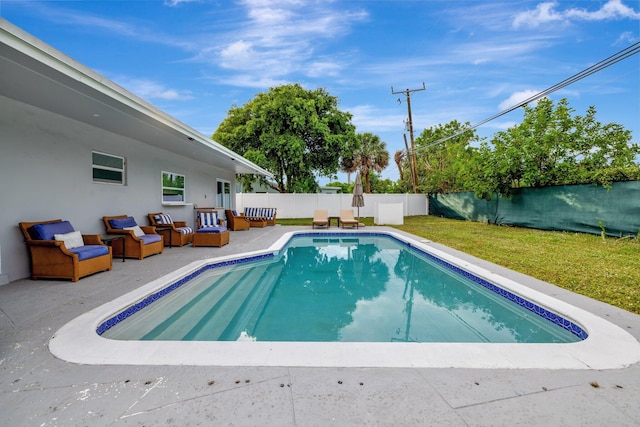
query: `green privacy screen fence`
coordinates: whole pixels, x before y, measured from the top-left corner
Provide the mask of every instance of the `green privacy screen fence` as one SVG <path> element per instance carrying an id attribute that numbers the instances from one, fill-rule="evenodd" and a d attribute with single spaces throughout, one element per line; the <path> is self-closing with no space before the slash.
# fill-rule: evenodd
<path id="1" fill-rule="evenodd" d="M 598 234 L 604 229 L 609 236 L 638 236 L 640 229 L 640 181 L 614 182 L 609 190 L 598 185 L 573 185 L 539 188 L 527 188 L 519 190 L 511 199 L 495 197 L 490 201 L 476 199 L 472 192 L 433 195 L 429 197 L 429 211 L 431 215 L 449 218 L 548 230 L 571 231 Z"/>

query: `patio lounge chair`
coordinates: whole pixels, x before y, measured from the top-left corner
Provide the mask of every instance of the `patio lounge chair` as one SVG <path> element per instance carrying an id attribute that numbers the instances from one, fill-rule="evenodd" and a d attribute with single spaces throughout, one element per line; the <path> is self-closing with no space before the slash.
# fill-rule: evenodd
<path id="1" fill-rule="evenodd" d="M 205 246 L 210 246 L 221 247 L 229 243 L 229 230 L 224 225 L 224 220 L 218 218 L 218 213 L 214 210 L 196 210 L 196 230 L 193 237 L 192 247 Z"/>
<path id="2" fill-rule="evenodd" d="M 312 228 L 315 228 L 316 226 L 321 227 L 329 227 L 329 225 L 328 210 L 324 209 L 316 209 L 318 210 L 314 210 L 314 215 L 312 223 Z"/>
<path id="3" fill-rule="evenodd" d="M 233 231 L 244 230 L 249 230 L 250 226 L 249 220 L 242 215 L 238 215 L 236 211 L 232 210 L 225 210 L 225 213 L 229 229 Z"/>
<path id="4" fill-rule="evenodd" d="M 142 260 L 146 257 L 151 255 L 158 254 L 163 252 L 163 237 L 156 232 L 154 226 L 138 226 L 134 218 L 126 215 L 118 216 L 104 216 L 103 220 L 108 234 L 121 235 L 125 235 L 124 244 L 122 240 L 116 240 L 112 242 L 114 256 L 123 256 L 123 249 L 127 258 L 135 258 Z"/>
<path id="5" fill-rule="evenodd" d="M 340 213 L 340 223 L 342 227 L 349 226 L 358 228 L 359 224 L 359 221 L 354 218 L 353 210 L 349 209 L 344 210 L 343 208 Z"/>
<path id="6" fill-rule="evenodd" d="M 187 226 L 186 221 L 174 221 L 170 215 L 161 213 L 149 213 L 148 215 L 151 225 L 156 227 L 156 232 L 163 236 L 164 245 L 171 247 L 175 245 L 181 247 L 192 242 L 194 233 L 193 229 Z"/>
<path id="7" fill-rule="evenodd" d="M 260 209 L 256 208 L 245 208 L 243 216 L 249 221 L 250 227 L 267 227 L 267 218 L 262 214 Z"/>
<path id="8" fill-rule="evenodd" d="M 32 280 L 44 278 L 69 279 L 74 282 L 85 276 L 98 272 L 112 270 L 112 250 L 101 241 L 100 235 L 82 235 L 79 231 L 75 231 L 70 222 L 57 219 L 48 221 L 30 222 L 20 222 L 19 226 L 23 234 L 30 253 Z"/>

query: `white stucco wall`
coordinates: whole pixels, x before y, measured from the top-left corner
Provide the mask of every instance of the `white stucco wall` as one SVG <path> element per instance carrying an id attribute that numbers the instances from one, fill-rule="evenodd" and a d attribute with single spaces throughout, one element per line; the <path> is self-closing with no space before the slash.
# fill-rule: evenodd
<path id="1" fill-rule="evenodd" d="M 234 172 L 221 170 L 133 140 L 0 96 L 0 241 L 0 284 L 30 276 L 29 257 L 17 224 L 21 221 L 35 221 L 61 218 L 70 221 L 76 229 L 88 234 L 105 234 L 102 216 L 126 214 L 133 216 L 140 225 L 148 225 L 147 213 L 162 211 L 170 214 L 176 219 L 193 223 L 193 204 L 200 206 L 216 206 L 216 178 L 234 181 Z M 127 182 L 125 186 L 94 183 L 92 179 L 92 150 L 100 151 L 126 158 Z M 161 202 L 161 174 L 163 170 L 186 175 L 186 206 L 163 206 Z"/>

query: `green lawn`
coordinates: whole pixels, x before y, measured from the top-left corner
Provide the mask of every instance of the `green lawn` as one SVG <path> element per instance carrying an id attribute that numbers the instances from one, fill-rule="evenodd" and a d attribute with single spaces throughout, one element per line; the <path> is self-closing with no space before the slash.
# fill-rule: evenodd
<path id="1" fill-rule="evenodd" d="M 450 247 L 561 287 L 599 300 L 640 315 L 640 244 L 638 239 L 603 239 L 599 236 L 575 233 L 546 231 L 491 225 L 473 222 L 452 220 L 429 216 L 405 217 L 405 224 L 396 228 Z M 311 225 L 311 219 L 277 219 L 278 223 L 284 225 Z M 373 225 L 373 218 L 362 218 L 362 222 L 367 225 Z"/>

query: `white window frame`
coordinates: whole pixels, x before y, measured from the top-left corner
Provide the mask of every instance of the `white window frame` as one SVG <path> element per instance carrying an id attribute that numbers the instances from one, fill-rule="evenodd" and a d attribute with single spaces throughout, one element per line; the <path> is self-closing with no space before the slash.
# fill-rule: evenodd
<path id="1" fill-rule="evenodd" d="M 92 153 L 92 179 L 94 183 L 118 185 L 126 185 L 126 160 L 124 157 L 93 150 Z M 95 159 L 95 155 L 103 156 L 121 161 L 122 165 L 121 167 L 107 166 L 96 163 Z M 121 179 L 117 180 L 113 179 L 96 177 L 96 172 L 113 172 L 121 174 Z"/>
<path id="2" fill-rule="evenodd" d="M 186 205 L 186 179 L 185 175 L 173 172 L 162 171 L 161 176 L 161 199 L 163 205 Z M 178 186 L 165 186 L 165 176 L 168 176 L 172 178 L 182 177 L 182 187 Z M 170 198 L 166 198 L 171 194 L 165 194 L 166 192 L 170 193 L 177 192 L 177 194 L 181 194 L 181 200 L 171 200 Z"/>
<path id="3" fill-rule="evenodd" d="M 231 190 L 231 182 L 227 180 L 221 179 L 216 179 L 216 199 L 217 207 L 223 207 L 226 209 L 232 209 L 231 198 L 232 191 Z M 219 190 L 222 189 L 222 192 Z"/>

